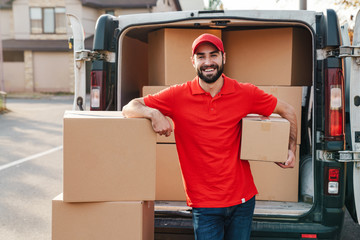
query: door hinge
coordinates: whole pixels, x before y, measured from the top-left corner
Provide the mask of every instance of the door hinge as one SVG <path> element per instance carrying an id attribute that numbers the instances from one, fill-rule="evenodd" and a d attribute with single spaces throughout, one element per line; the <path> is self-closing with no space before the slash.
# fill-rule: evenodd
<path id="1" fill-rule="evenodd" d="M 341 162 L 360 162 L 360 152 L 352 151 L 339 151 L 338 154 L 337 158 L 336 156 L 336 161 Z"/>
<path id="2" fill-rule="evenodd" d="M 356 63 L 360 65 L 360 47 L 354 46 L 340 46 L 339 48 L 323 49 L 318 49 L 316 50 L 317 56 L 317 60 L 323 60 L 327 58 L 333 57 L 337 58 L 352 57 L 356 58 Z"/>
<path id="3" fill-rule="evenodd" d="M 334 161 L 336 158 L 336 152 L 327 151 L 323 150 L 317 150 L 316 153 L 317 156 L 316 156 L 318 160 L 325 161 Z"/>
<path id="4" fill-rule="evenodd" d="M 103 60 L 107 62 L 111 62 L 114 63 L 115 61 L 115 54 L 114 52 L 104 51 L 93 51 L 87 50 L 83 49 L 85 50 L 77 51 L 75 53 L 75 60 L 78 61 L 86 61 Z"/>

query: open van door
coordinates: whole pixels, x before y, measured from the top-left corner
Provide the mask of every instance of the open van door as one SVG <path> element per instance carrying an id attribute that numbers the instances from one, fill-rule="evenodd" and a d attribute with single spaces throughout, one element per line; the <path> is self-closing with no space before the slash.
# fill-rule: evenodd
<path id="1" fill-rule="evenodd" d="M 347 162 L 347 182 L 346 205 L 348 210 L 354 221 L 360 224 L 360 11 L 359 11 L 356 18 L 354 29 L 353 44 L 350 46 L 347 27 L 342 27 L 342 32 L 344 48 L 348 50 L 348 52 L 344 54 L 350 57 L 345 59 L 345 68 L 348 75 L 346 87 L 347 94 L 346 105 L 349 119 L 347 127 L 347 135 L 351 134 L 347 139 L 350 151 L 340 152 L 340 161 Z"/>
<path id="2" fill-rule="evenodd" d="M 86 96 L 86 65 L 85 63 L 88 59 L 87 55 L 90 51 L 85 51 L 85 47 L 84 38 L 85 40 L 84 31 L 82 25 L 77 17 L 71 14 L 67 14 L 71 27 L 73 34 L 73 38 L 74 60 L 74 68 L 75 82 L 74 97 L 73 110 L 86 110 L 85 94 Z"/>

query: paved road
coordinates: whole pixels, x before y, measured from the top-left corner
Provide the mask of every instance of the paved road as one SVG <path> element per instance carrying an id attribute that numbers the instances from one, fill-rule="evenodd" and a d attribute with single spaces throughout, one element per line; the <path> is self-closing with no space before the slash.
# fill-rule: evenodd
<path id="1" fill-rule="evenodd" d="M 51 199 L 62 192 L 62 120 L 64 111 L 71 109 L 72 101 L 70 96 L 39 99 L 8 99 L 7 107 L 11 112 L 0 115 L 0 233 L 0 239 L 12 240 L 27 239 L 51 239 Z M 8 164 L 13 162 L 20 163 L 13 166 Z"/>
<path id="2" fill-rule="evenodd" d="M 0 214 L 0 239 L 13 240 L 32 240 L 51 239 L 51 200 L 62 191 L 62 121 L 64 110 L 71 110 L 72 100 L 71 96 L 37 99 L 8 99 L 7 106 L 12 112 L 0 115 Z M 343 240 L 360 240 L 360 226 L 354 224 L 347 214 L 345 223 Z M 16 165 L 10 165 L 15 161 Z"/>

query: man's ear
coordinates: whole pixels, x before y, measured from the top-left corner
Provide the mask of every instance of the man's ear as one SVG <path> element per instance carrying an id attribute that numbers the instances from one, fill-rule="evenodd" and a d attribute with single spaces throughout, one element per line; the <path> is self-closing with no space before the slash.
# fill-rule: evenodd
<path id="1" fill-rule="evenodd" d="M 191 59 L 191 60 L 193 67 L 195 67 L 194 56 L 194 55 L 190 57 Z"/>
<path id="2" fill-rule="evenodd" d="M 223 64 L 225 64 L 226 60 L 226 53 L 224 51 L 223 56 Z"/>

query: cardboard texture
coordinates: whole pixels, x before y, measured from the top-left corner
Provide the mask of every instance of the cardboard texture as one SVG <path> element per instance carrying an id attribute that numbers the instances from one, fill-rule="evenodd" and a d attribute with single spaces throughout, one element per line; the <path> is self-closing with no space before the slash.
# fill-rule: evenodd
<path id="1" fill-rule="evenodd" d="M 265 29 L 234 31 L 223 31 L 223 39 L 226 56 L 226 63 L 224 67 L 224 72 L 230 77 L 242 82 L 248 82 L 257 85 L 261 85 L 310 86 L 312 82 L 312 41 L 310 33 L 306 30 L 301 28 L 275 28 L 271 29 Z"/>
<path id="2" fill-rule="evenodd" d="M 296 164 L 294 168 L 283 169 L 274 163 L 270 162 L 249 161 L 254 181 L 259 193 L 256 197 L 256 200 L 282 201 L 297 202 L 298 200 L 299 171 L 299 153 L 300 149 L 298 144 L 296 155 Z"/>
<path id="3" fill-rule="evenodd" d="M 267 93 L 271 94 L 294 107 L 296 113 L 297 123 L 297 144 L 301 144 L 301 126 L 302 104 L 302 93 L 303 89 L 302 87 L 298 87 L 274 86 L 257 86 L 261 89 Z"/>
<path id="4" fill-rule="evenodd" d="M 146 96 L 150 94 L 152 95 L 161 91 L 169 87 L 170 86 L 144 86 L 142 90 L 142 96 Z M 174 131 L 172 133 L 169 137 L 165 137 L 167 136 L 157 134 L 157 143 L 175 143 Z M 174 125 L 173 121 L 169 118 L 168 119 L 171 124 L 173 129 L 174 129 Z"/>
<path id="5" fill-rule="evenodd" d="M 144 97 L 148 95 L 152 95 L 161 91 L 167 88 L 169 88 L 169 86 L 143 86 L 142 92 L 142 96 Z"/>
<path id="6" fill-rule="evenodd" d="M 134 118 L 131 119 L 123 118 L 121 112 L 67 111 L 64 116 L 64 128 L 63 151 L 64 155 L 63 170 L 63 196 L 65 202 L 121 201 L 134 200 L 155 200 L 155 189 L 156 147 L 156 135 L 152 128 L 150 121 L 146 119 Z"/>
<path id="7" fill-rule="evenodd" d="M 155 86 L 179 84 L 192 80 L 196 75 L 196 71 L 192 65 L 191 58 L 192 54 L 191 49 L 193 41 L 200 35 L 204 33 L 211 33 L 221 38 L 221 30 L 213 29 L 174 29 L 166 28 L 149 33 L 148 37 L 149 75 L 149 85 L 155 85 Z"/>
<path id="8" fill-rule="evenodd" d="M 97 240 L 101 239 L 112 240 L 118 239 L 127 240 L 154 240 L 154 202 L 150 201 L 116 202 L 77 203 L 67 203 L 63 201 L 61 194 L 52 200 L 52 240 L 67 240 L 71 239 L 82 240 Z"/>
<path id="9" fill-rule="evenodd" d="M 271 162 L 284 162 L 287 160 L 290 128 L 290 123 L 285 119 L 274 116 L 266 117 L 255 115 L 251 116 L 248 116 L 242 119 L 242 129 L 241 150 L 241 154 L 240 158 L 244 160 L 268 161 Z"/>
<path id="10" fill-rule="evenodd" d="M 140 96 L 142 86 L 147 85 L 148 81 L 148 54 L 147 56 L 148 48 L 148 44 L 138 40 L 125 36 L 122 42 L 121 57 L 121 64 L 118 66 L 121 67 L 121 94 L 119 94 L 121 98 L 121 103 L 127 103 L 131 100 Z"/>
<path id="11" fill-rule="evenodd" d="M 179 201 L 186 201 L 186 198 L 183 183 L 181 171 L 177 152 L 175 144 L 157 144 L 157 151 L 156 174 L 156 200 Z"/>

